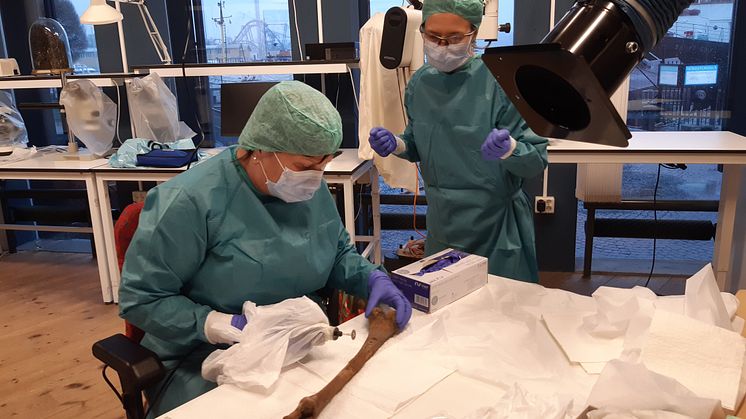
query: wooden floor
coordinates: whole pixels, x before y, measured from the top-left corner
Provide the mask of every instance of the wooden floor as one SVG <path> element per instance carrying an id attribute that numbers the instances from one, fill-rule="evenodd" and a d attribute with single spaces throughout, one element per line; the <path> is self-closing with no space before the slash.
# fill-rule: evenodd
<path id="1" fill-rule="evenodd" d="M 91 346 L 96 340 L 121 331 L 123 322 L 117 317 L 117 305 L 103 305 L 96 266 L 90 255 L 37 252 L 25 252 L 0 257 L 0 369 L 0 418 L 120 418 L 124 416 L 118 400 L 101 378 L 101 364 L 91 355 Z M 110 377 L 116 381 L 116 373 Z"/>
<path id="2" fill-rule="evenodd" d="M 120 418 L 124 415 L 118 401 L 101 378 L 101 365 L 91 354 L 91 344 L 99 339 L 121 331 L 123 322 L 117 317 L 117 306 L 102 304 L 96 265 L 89 255 L 80 255 L 40 252 L 24 252 L 0 258 L 0 374 L 0 418 Z M 596 275 L 590 280 L 580 279 L 581 274 L 559 273 L 541 273 L 541 283 L 548 287 L 560 288 L 587 295 L 602 285 L 630 288 L 636 285 L 643 285 L 647 278 L 638 276 Z M 653 277 L 649 287 L 660 294 L 681 294 L 684 290 L 683 277 Z M 116 381 L 116 375 L 111 372 L 111 378 Z"/>

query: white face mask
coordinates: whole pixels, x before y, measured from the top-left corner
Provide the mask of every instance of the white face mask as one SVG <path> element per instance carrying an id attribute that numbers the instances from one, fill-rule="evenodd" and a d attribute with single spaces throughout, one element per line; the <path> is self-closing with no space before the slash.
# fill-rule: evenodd
<path id="1" fill-rule="evenodd" d="M 469 59 L 475 55 L 472 41 L 464 42 L 457 44 L 451 44 L 442 46 L 435 42 L 426 39 L 424 42 L 424 51 L 427 58 L 427 63 L 442 72 L 449 73 L 458 69 L 464 65 Z"/>
<path id="2" fill-rule="evenodd" d="M 281 162 L 275 153 L 273 153 L 278 162 L 283 169 L 283 172 L 277 182 L 270 181 L 268 177 L 261 161 L 259 161 L 260 166 L 265 176 L 268 190 L 271 195 L 280 199 L 288 203 L 295 203 L 310 200 L 320 187 L 324 172 L 317 170 L 293 171 L 285 167 Z"/>

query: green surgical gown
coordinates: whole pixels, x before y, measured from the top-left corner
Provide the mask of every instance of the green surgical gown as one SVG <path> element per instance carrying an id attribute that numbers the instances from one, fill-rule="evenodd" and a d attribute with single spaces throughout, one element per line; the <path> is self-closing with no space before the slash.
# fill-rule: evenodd
<path id="1" fill-rule="evenodd" d="M 538 281 L 532 206 L 522 189 L 524 179 L 540 175 L 547 165 L 547 140 L 532 132 L 480 58 L 474 58 L 454 73 L 446 74 L 426 65 L 415 74 L 406 89 L 405 101 L 409 122 L 402 137 L 407 147 L 400 157 L 420 164 L 428 201 L 426 254 L 432 254 L 450 247 L 488 257 L 490 274 L 532 282 Z M 481 146 L 493 128 L 508 130 L 517 142 L 516 150 L 506 160 L 486 161 L 481 157 Z"/>
<path id="2" fill-rule="evenodd" d="M 150 191 L 135 235 L 126 254 L 120 291 L 120 316 L 146 332 L 142 344 L 157 353 L 169 370 L 183 360 L 153 411 L 157 416 L 215 387 L 201 377 L 201 363 L 207 355 L 218 347 L 208 343 L 204 333 L 205 318 L 211 310 L 234 314 L 241 313 L 243 303 L 248 300 L 264 305 L 309 294 L 328 285 L 367 299 L 367 277 L 376 267 L 358 254 L 349 241 L 349 236 L 340 219 L 334 202 L 325 183 L 310 201 L 290 204 L 258 192 L 235 157 L 235 149 L 229 149 Z M 152 401 L 155 389 L 148 394 Z"/>

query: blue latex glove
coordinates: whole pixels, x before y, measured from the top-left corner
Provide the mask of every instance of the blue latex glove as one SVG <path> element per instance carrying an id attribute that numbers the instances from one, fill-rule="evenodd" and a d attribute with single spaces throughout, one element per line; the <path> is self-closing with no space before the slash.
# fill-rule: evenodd
<path id="1" fill-rule="evenodd" d="M 369 317 L 375 307 L 381 303 L 386 304 L 396 310 L 396 319 L 397 325 L 400 331 L 404 329 L 412 314 L 412 308 L 410 303 L 399 289 L 396 287 L 387 274 L 377 270 L 373 270 L 369 276 L 368 282 L 369 296 L 365 313 L 366 317 Z"/>
<path id="2" fill-rule="evenodd" d="M 386 157 L 395 151 L 397 147 L 397 142 L 395 136 L 388 129 L 377 127 L 371 130 L 369 138 L 369 142 L 373 150 L 382 157 Z"/>
<path id="3" fill-rule="evenodd" d="M 245 315 L 239 314 L 237 315 L 233 315 L 231 319 L 231 326 L 232 326 L 239 330 L 243 330 L 244 328 L 247 324 L 247 319 Z"/>
<path id="4" fill-rule="evenodd" d="M 503 158 L 511 150 L 512 144 L 509 131 L 504 129 L 499 130 L 493 129 L 487 137 L 482 146 L 481 151 L 483 159 L 489 161 L 497 160 Z"/>

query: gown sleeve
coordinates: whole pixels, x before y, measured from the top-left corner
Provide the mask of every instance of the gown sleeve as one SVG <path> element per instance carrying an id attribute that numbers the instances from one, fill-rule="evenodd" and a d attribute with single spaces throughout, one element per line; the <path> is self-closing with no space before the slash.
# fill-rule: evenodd
<path id="1" fill-rule="evenodd" d="M 148 193 L 137 231 L 129 247 L 123 268 L 120 292 L 120 316 L 149 334 L 179 344 L 187 345 L 198 342 L 207 342 L 204 332 L 204 322 L 212 307 L 195 303 L 181 292 L 199 268 L 206 252 L 207 234 L 207 223 L 205 214 L 201 214 L 197 206 L 184 190 L 163 185 Z"/>
<path id="2" fill-rule="evenodd" d="M 501 162 L 507 171 L 518 177 L 527 178 L 535 177 L 542 173 L 548 164 L 547 150 L 548 140 L 535 134 L 528 126 L 526 122 L 501 89 L 499 89 L 501 106 L 496 123 L 497 129 L 507 129 L 517 143 L 516 148 L 511 156 Z"/>
<path id="3" fill-rule="evenodd" d="M 357 252 L 355 248 L 350 242 L 350 237 L 340 219 L 338 224 L 339 234 L 336 258 L 329 279 L 329 285 L 336 289 L 341 289 L 348 293 L 364 299 L 368 299 L 368 277 L 372 271 L 378 269 L 378 266 L 371 263 Z"/>

